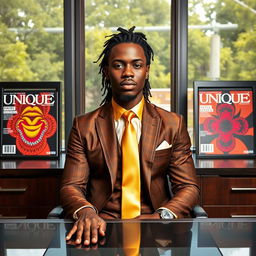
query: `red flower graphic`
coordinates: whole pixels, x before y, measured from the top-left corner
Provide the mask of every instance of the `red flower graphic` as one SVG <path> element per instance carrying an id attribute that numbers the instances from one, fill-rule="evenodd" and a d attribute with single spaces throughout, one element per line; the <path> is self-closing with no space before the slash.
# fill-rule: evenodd
<path id="1" fill-rule="evenodd" d="M 244 135 L 247 133 L 249 126 L 248 121 L 240 116 L 240 112 L 234 117 L 235 109 L 234 105 L 230 104 L 219 104 L 216 109 L 217 115 L 208 118 L 204 121 L 203 126 L 204 130 L 208 132 L 208 134 L 213 135 L 217 135 L 216 144 L 219 149 L 223 152 L 229 152 L 234 149 L 235 145 L 235 139 L 234 135 Z"/>

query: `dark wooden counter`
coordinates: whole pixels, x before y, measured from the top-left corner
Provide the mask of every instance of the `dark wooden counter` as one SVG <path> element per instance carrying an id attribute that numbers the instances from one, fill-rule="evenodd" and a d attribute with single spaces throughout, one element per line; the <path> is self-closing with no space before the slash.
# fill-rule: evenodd
<path id="1" fill-rule="evenodd" d="M 0 218 L 12 217 L 33 218 L 45 218 L 50 210 L 55 206 L 59 204 L 59 187 L 61 175 L 64 167 L 65 158 L 65 154 L 61 154 L 60 158 L 56 160 L 0 160 Z M 234 216 L 251 217 L 256 217 L 256 186 L 256 159 L 196 159 L 194 156 L 194 160 L 201 191 L 200 203 L 207 212 L 210 217 L 230 217 Z"/>
<path id="2" fill-rule="evenodd" d="M 231 176 L 256 176 L 256 160 L 254 159 L 199 159 L 195 157 L 193 157 L 197 173 L 197 175 L 210 175 Z"/>
<path id="3" fill-rule="evenodd" d="M 207 213 L 209 217 L 247 217 L 256 218 L 256 159 L 198 159 L 194 158 L 195 166 L 200 184 L 201 194 L 200 203 Z"/>
<path id="4" fill-rule="evenodd" d="M 52 208 L 59 204 L 59 187 L 61 175 L 64 167 L 65 156 L 63 153 L 58 160 L 0 160 L 0 218 L 46 218 Z"/>

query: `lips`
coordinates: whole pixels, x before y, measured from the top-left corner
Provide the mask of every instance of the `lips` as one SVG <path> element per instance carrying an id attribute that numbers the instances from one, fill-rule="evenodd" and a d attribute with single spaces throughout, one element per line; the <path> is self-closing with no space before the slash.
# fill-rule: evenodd
<path id="1" fill-rule="evenodd" d="M 129 91 L 133 90 L 136 85 L 136 84 L 137 83 L 132 80 L 124 80 L 120 83 L 121 87 L 121 90 L 125 91 Z"/>
<path id="2" fill-rule="evenodd" d="M 132 80 L 124 80 L 119 84 L 122 86 L 124 86 L 129 85 L 127 86 L 133 85 L 131 86 L 136 85 L 136 84 L 137 83 Z"/>

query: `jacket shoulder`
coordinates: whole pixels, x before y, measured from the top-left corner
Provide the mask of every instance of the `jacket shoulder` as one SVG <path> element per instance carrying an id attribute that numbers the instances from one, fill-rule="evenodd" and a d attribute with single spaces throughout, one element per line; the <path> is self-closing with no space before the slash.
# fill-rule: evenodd
<path id="1" fill-rule="evenodd" d="M 183 117 L 183 116 L 174 112 L 168 111 L 151 103 L 149 103 L 150 107 L 156 112 L 163 121 L 168 123 L 169 122 L 180 122 Z"/>
<path id="2" fill-rule="evenodd" d="M 88 112 L 84 114 L 79 115 L 74 118 L 73 125 L 77 126 L 80 128 L 86 129 L 86 127 L 90 127 L 94 126 L 96 121 L 98 117 L 106 117 L 106 116 L 111 114 L 111 105 L 107 104 L 105 104 L 90 112 Z"/>

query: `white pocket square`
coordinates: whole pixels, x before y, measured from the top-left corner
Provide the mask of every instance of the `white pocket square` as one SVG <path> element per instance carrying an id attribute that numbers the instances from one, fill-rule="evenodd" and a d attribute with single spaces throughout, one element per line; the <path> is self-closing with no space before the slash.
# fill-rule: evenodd
<path id="1" fill-rule="evenodd" d="M 172 147 L 172 144 L 170 144 L 166 141 L 164 140 L 156 149 L 156 151 L 170 148 Z"/>

